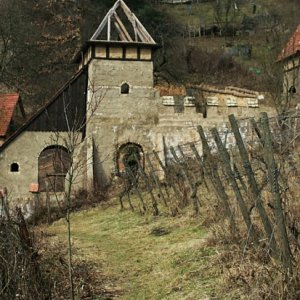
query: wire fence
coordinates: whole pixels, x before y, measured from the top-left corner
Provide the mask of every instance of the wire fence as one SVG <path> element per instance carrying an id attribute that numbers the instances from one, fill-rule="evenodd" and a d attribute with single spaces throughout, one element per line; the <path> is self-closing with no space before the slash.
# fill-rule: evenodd
<path id="1" fill-rule="evenodd" d="M 183 144 L 176 147 L 169 147 L 165 146 L 163 151 L 158 152 L 146 153 L 144 165 L 138 160 L 138 164 L 135 170 L 128 168 L 124 179 L 127 183 L 125 189 L 128 195 L 131 188 L 136 194 L 140 202 L 138 208 L 142 213 L 151 210 L 155 216 L 166 206 L 171 215 L 175 215 L 185 208 L 191 206 L 195 215 L 201 214 L 201 207 L 206 204 L 204 195 L 208 193 L 213 194 L 220 209 L 219 214 L 226 220 L 231 236 L 237 236 L 246 233 L 245 249 L 252 244 L 258 244 L 262 241 L 266 241 L 266 251 L 269 255 L 280 259 L 287 270 L 292 268 L 293 251 L 299 250 L 299 227 L 300 207 L 296 200 L 300 185 L 299 173 L 300 161 L 299 157 L 300 115 L 298 109 L 276 117 L 268 118 L 267 114 L 263 113 L 258 121 L 251 119 L 236 120 L 233 115 L 229 116 L 230 125 L 205 131 L 200 125 L 197 129 L 200 137 L 199 141 Z M 120 198 L 123 207 L 123 202 L 124 192 Z M 130 203 L 131 210 L 135 209 L 134 205 Z"/>

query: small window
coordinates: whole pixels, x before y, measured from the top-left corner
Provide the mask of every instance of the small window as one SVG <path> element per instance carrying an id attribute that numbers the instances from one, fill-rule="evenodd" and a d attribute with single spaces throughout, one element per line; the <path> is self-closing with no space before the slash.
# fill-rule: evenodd
<path id="1" fill-rule="evenodd" d="M 296 93 L 296 89 L 295 86 L 290 86 L 289 90 L 287 91 L 291 94 L 295 94 Z"/>
<path id="2" fill-rule="evenodd" d="M 10 171 L 13 172 L 19 172 L 19 164 L 17 163 L 12 163 L 10 166 Z"/>
<path id="3" fill-rule="evenodd" d="M 123 83 L 125 84 L 122 84 L 121 89 L 121 94 L 128 94 L 129 92 L 129 85 L 127 83 Z"/>

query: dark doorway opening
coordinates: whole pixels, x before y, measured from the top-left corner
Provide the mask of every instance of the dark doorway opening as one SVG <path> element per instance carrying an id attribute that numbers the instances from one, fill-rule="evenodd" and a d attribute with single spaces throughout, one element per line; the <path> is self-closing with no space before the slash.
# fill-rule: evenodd
<path id="1" fill-rule="evenodd" d="M 139 163 L 143 168 L 144 166 L 144 155 L 142 147 L 140 145 L 133 143 L 126 143 L 128 144 L 123 144 L 119 149 L 117 155 L 117 164 L 118 174 L 126 172 L 127 168 L 131 171 L 133 175 L 136 175 L 138 171 Z"/>

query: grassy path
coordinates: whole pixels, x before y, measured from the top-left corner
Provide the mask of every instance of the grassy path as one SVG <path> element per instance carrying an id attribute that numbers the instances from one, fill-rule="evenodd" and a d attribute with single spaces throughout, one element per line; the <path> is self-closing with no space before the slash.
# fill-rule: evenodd
<path id="1" fill-rule="evenodd" d="M 187 215 L 174 218 L 165 216 L 140 216 L 129 211 L 120 212 L 118 206 L 111 206 L 106 208 L 100 207 L 76 213 L 72 217 L 73 242 L 76 256 L 91 262 L 97 266 L 102 275 L 111 279 L 105 288 L 118 290 L 120 294 L 119 299 L 213 299 L 216 275 L 211 267 L 211 258 L 214 254 L 214 249 L 205 246 L 207 231 L 199 225 L 200 221 Z M 47 231 L 56 235 L 61 239 L 66 239 L 66 225 L 62 219 L 49 227 Z"/>

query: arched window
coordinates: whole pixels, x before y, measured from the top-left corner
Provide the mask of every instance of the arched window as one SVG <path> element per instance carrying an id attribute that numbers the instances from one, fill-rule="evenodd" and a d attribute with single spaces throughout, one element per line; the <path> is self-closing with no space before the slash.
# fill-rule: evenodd
<path id="1" fill-rule="evenodd" d="M 44 149 L 40 154 L 38 161 L 38 175 L 39 191 L 42 192 L 48 191 L 55 192 L 63 192 L 65 189 L 65 178 L 71 164 L 71 159 L 70 155 L 67 150 L 63 147 L 59 146 L 51 146 Z"/>
<path id="2" fill-rule="evenodd" d="M 290 94 L 295 94 L 296 93 L 296 89 L 295 86 L 292 85 L 292 87 L 291 85 L 288 91 Z"/>
<path id="3" fill-rule="evenodd" d="M 17 163 L 12 163 L 10 166 L 10 172 L 19 172 L 19 164 Z"/>
<path id="4" fill-rule="evenodd" d="M 125 172 L 128 167 L 134 176 L 138 172 L 139 163 L 142 168 L 144 167 L 144 156 L 142 147 L 140 145 L 133 143 L 126 143 L 128 144 L 123 144 L 119 149 L 117 153 L 117 164 L 118 172 L 120 173 Z"/>
<path id="5" fill-rule="evenodd" d="M 129 86 L 127 83 L 123 83 L 121 86 L 121 94 L 128 94 L 129 92 L 130 87 Z"/>

